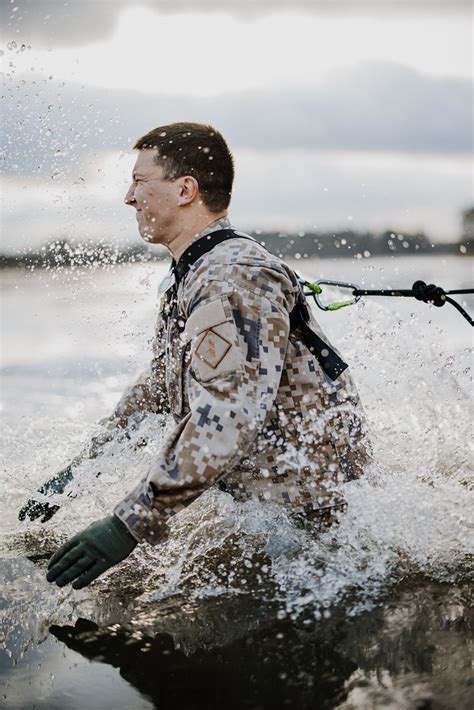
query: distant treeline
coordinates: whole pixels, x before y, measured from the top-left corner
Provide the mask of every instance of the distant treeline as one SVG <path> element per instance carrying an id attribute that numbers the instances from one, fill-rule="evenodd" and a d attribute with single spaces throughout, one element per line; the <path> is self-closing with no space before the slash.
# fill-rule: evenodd
<path id="1" fill-rule="evenodd" d="M 315 256 L 323 258 L 352 257 L 364 257 L 392 255 L 396 256 L 426 254 L 444 255 L 449 254 L 473 255 L 474 251 L 472 241 L 466 240 L 455 243 L 433 243 L 423 234 L 403 234 L 387 231 L 380 234 L 347 231 L 335 233 L 291 233 L 259 232 L 250 232 L 262 245 L 278 256 L 304 259 Z M 0 267 L 54 268 L 96 266 L 106 267 L 122 263 L 144 262 L 162 260 L 168 256 L 168 251 L 163 247 L 153 247 L 139 242 L 133 246 L 119 248 L 109 243 L 93 241 L 85 242 L 63 239 L 48 243 L 37 252 L 29 250 L 13 255 L 0 255 Z"/>

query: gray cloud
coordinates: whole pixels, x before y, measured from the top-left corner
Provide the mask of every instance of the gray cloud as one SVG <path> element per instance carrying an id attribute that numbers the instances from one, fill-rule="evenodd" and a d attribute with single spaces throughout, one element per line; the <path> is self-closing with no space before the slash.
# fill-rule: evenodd
<path id="1" fill-rule="evenodd" d="M 37 174 L 46 176 L 76 174 L 78 164 L 94 154 L 107 150 L 127 150 L 133 140 L 154 126 L 177 120 L 191 120 L 212 123 L 223 132 L 231 147 L 267 150 L 300 148 L 308 150 L 431 153 L 468 153 L 472 148 L 472 83 L 463 79 L 430 78 L 404 66 L 389 63 L 369 62 L 334 74 L 321 86 L 310 91 L 293 90 L 230 94 L 209 98 L 176 97 L 142 94 L 128 90 L 113 91 L 62 83 L 36 75 L 6 78 L 2 88 L 3 120 L 4 125 L 2 162 L 4 171 L 10 174 Z"/>
<path id="2" fill-rule="evenodd" d="M 378 232 L 388 228 L 400 233 L 424 230 L 435 239 L 459 239 L 461 209 L 470 205 L 472 191 L 471 161 L 466 157 L 389 155 L 291 150 L 276 151 L 236 150 L 236 179 L 230 211 L 231 219 L 242 229 L 306 230 L 372 229 Z M 30 178 L 4 180 L 4 207 L 2 211 L 2 251 L 15 252 L 27 247 L 38 247 L 50 239 L 75 238 L 83 241 L 100 238 L 116 245 L 140 243 L 134 210 L 124 205 L 123 199 L 129 183 L 134 156 L 123 154 L 97 158 L 94 165 L 83 171 L 83 180 L 57 182 Z"/>
<path id="3" fill-rule="evenodd" d="M 162 12 L 202 11 L 207 12 L 227 10 L 233 14 L 251 16 L 286 8 L 317 12 L 343 13 L 349 10 L 369 11 L 378 14 L 388 11 L 403 12 L 452 12 L 457 9 L 470 9 L 470 0 L 336 0 L 283 0 L 197 0 L 100 0 L 70 0 L 64 3 L 57 0 L 15 0 L 13 5 L 7 0 L 1 0 L 3 39 L 8 41 L 13 39 L 28 44 L 34 43 L 37 48 L 45 47 L 80 46 L 105 37 L 113 32 L 120 12 L 124 7 L 143 6 Z"/>
<path id="4" fill-rule="evenodd" d="M 103 38 L 112 33 L 117 23 L 120 10 L 127 5 L 139 4 L 124 0 L 72 0 L 68 3 L 57 0 L 17 0 L 12 6 L 8 0 L 1 0 L 3 35 L 6 39 L 19 41 L 34 45 L 38 48 L 69 46 L 79 46 Z"/>

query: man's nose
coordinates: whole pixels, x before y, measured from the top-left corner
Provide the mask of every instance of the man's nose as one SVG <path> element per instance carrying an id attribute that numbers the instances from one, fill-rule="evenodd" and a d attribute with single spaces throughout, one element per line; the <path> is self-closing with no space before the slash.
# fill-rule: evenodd
<path id="1" fill-rule="evenodd" d="M 133 205 L 135 203 L 134 190 L 134 186 L 132 182 L 125 196 L 124 200 L 125 204 L 129 205 Z"/>

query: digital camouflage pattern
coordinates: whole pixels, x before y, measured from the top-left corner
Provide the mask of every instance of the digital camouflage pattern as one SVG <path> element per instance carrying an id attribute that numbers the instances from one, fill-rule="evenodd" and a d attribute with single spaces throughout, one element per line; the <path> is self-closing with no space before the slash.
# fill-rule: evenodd
<path id="1" fill-rule="evenodd" d="M 254 241 L 235 238 L 219 244 L 196 261 L 180 283 L 173 300 L 174 289 L 162 293 L 151 367 L 123 397 L 115 413 L 124 421 L 138 409 L 171 413 L 177 424 L 164 441 L 157 458 L 147 476 L 114 510 L 137 540 L 156 543 L 166 535 L 168 519 L 193 502 L 204 490 L 216 484 L 240 501 L 256 498 L 285 505 L 296 513 L 324 518 L 345 504 L 341 489 L 344 483 L 360 476 L 366 457 L 365 426 L 358 395 L 347 369 L 333 383 L 306 347 L 298 330 L 290 334 L 289 319 L 299 288 L 294 272 L 281 260 Z M 215 223 L 197 238 L 230 226 L 226 218 Z M 310 326 L 324 338 L 313 316 Z"/>

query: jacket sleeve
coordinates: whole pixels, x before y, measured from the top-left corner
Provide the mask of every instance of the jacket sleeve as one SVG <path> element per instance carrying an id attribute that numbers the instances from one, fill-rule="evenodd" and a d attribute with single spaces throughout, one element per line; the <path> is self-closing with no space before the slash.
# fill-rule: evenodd
<path id="1" fill-rule="evenodd" d="M 134 384 L 125 391 L 118 403 L 112 415 L 111 419 L 119 426 L 124 428 L 128 425 L 130 417 L 139 412 L 153 412 L 159 414 L 163 414 L 168 413 L 167 396 L 162 377 L 162 361 L 154 359 L 147 369 L 143 372 Z"/>
<path id="2" fill-rule="evenodd" d="M 289 313 L 294 303 L 293 286 L 284 271 L 234 266 L 231 280 L 214 279 L 189 290 L 185 299 L 188 310 L 182 345 L 184 356 L 184 386 L 190 409 L 166 439 L 149 474 L 114 510 L 138 541 L 158 542 L 167 532 L 166 521 L 188 505 L 234 467 L 246 455 L 272 406 L 278 390 L 289 336 Z"/>
<path id="3" fill-rule="evenodd" d="M 139 412 L 152 412 L 160 414 L 169 413 L 169 403 L 165 384 L 164 369 L 165 346 L 164 341 L 164 327 L 160 315 L 158 321 L 153 346 L 153 357 L 150 364 L 133 385 L 127 388 L 118 403 L 110 419 L 114 425 L 124 428 L 128 425 L 130 417 Z"/>

